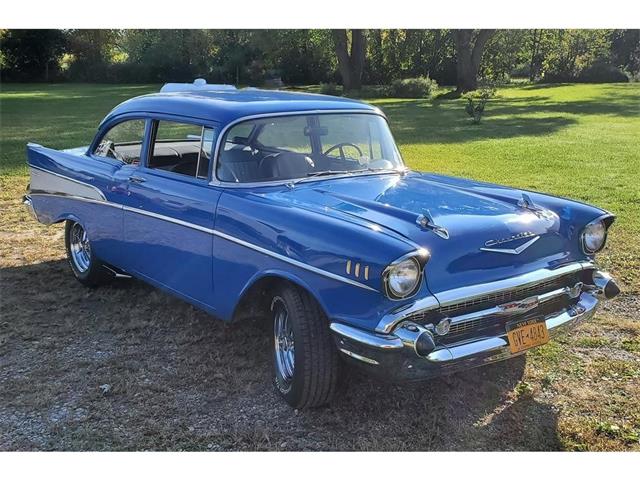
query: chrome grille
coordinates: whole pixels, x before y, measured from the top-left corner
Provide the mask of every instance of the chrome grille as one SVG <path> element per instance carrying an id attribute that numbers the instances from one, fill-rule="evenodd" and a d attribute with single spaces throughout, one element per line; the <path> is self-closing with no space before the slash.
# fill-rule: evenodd
<path id="1" fill-rule="evenodd" d="M 538 283 L 491 294 L 452 304 L 430 311 L 418 312 L 408 317 L 409 320 L 425 325 L 429 323 L 433 323 L 444 316 L 454 319 L 459 315 L 492 308 L 507 302 L 521 300 L 534 295 L 539 295 L 567 286 L 573 286 L 578 281 L 580 273 L 573 273 Z M 452 323 L 447 337 L 458 336 L 491 328 L 504 328 L 507 317 L 495 317 L 472 319 L 462 322 Z M 562 299 L 561 302 L 553 302 L 543 309 L 560 309 L 569 304 L 568 299 Z M 538 308 L 531 312 L 531 314 L 542 314 L 542 309 Z"/>
<path id="2" fill-rule="evenodd" d="M 471 311 L 481 309 L 479 308 L 472 308 L 478 306 L 487 307 L 491 307 L 512 301 L 526 298 L 530 296 L 544 293 L 565 286 L 575 284 L 575 275 L 570 275 L 557 278 L 536 284 L 509 290 L 487 295 L 462 302 L 445 306 L 438 309 L 439 313 L 449 316 L 453 314 L 459 314 L 465 311 Z"/>

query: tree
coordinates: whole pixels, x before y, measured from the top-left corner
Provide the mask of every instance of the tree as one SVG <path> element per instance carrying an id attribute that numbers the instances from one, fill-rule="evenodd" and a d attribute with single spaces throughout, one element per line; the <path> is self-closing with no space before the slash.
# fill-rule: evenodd
<path id="1" fill-rule="evenodd" d="M 482 29 L 477 31 L 469 29 L 464 29 L 460 30 L 453 30 L 454 39 L 456 47 L 457 69 L 457 92 L 459 94 L 477 89 L 477 79 L 483 52 L 486 43 L 495 31 L 491 29 Z"/>
<path id="2" fill-rule="evenodd" d="M 345 91 L 356 90 L 360 89 L 362 85 L 362 75 L 365 61 L 366 45 L 366 35 L 364 30 L 358 29 L 352 29 L 351 34 L 351 47 L 349 52 L 349 36 L 347 30 L 332 30 L 334 40 L 340 73 L 342 78 L 342 83 Z"/>
<path id="3" fill-rule="evenodd" d="M 3 34 L 0 44 L 2 60 L 2 75 L 5 80 L 22 81 L 48 81 L 55 78 L 59 70 L 59 59 L 65 49 L 65 36 L 61 30 L 6 30 Z"/>

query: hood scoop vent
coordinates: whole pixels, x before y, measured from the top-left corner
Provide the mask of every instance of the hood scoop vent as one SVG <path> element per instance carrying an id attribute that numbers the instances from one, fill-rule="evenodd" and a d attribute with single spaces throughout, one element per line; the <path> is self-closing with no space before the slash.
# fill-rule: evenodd
<path id="1" fill-rule="evenodd" d="M 425 210 L 423 214 L 417 215 L 416 222 L 421 228 L 433 231 L 435 234 L 444 239 L 450 239 L 449 233 L 447 229 L 434 223 L 433 219 L 428 210 Z"/>

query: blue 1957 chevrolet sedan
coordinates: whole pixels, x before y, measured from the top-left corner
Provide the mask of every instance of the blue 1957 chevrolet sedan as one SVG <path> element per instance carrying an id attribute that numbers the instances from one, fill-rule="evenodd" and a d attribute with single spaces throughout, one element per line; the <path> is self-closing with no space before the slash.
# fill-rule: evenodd
<path id="1" fill-rule="evenodd" d="M 226 321 L 265 315 L 271 322 L 275 387 L 290 405 L 299 408 L 325 404 L 335 392 L 341 358 L 389 380 L 417 380 L 512 357 L 547 342 L 552 335 L 592 316 L 600 300 L 619 294 L 615 281 L 593 263 L 595 254 L 603 248 L 614 216 L 600 209 L 566 199 L 480 182 L 407 170 L 380 109 L 345 98 L 213 85 L 197 79 L 193 84 L 166 84 L 159 93 L 133 98 L 116 107 L 102 120 L 91 146 L 58 151 L 29 143 L 27 156 L 32 181 L 23 202 L 37 220 L 47 224 L 65 221 L 65 242 L 71 271 L 80 282 L 90 287 L 119 276 L 136 276 Z"/>

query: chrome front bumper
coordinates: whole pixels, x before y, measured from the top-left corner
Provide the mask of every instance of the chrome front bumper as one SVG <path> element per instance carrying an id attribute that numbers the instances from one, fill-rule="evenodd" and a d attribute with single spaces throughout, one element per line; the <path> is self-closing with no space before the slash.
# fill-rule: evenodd
<path id="1" fill-rule="evenodd" d="M 480 336 L 452 343 L 446 343 L 446 336 L 440 337 L 434 334 L 423 326 L 409 321 L 398 322 L 390 333 L 385 334 L 363 330 L 335 322 L 330 324 L 338 349 L 348 358 L 356 360 L 358 364 L 365 367 L 372 373 L 390 380 L 418 380 L 467 369 L 521 355 L 526 352 L 511 353 L 506 332 L 493 336 Z M 593 317 L 600 300 L 614 297 L 619 291 L 610 276 L 604 272 L 594 270 L 594 284 L 581 286 L 581 290 L 574 294 L 575 304 L 549 315 L 543 317 L 551 337 L 572 328 L 578 324 Z"/>

